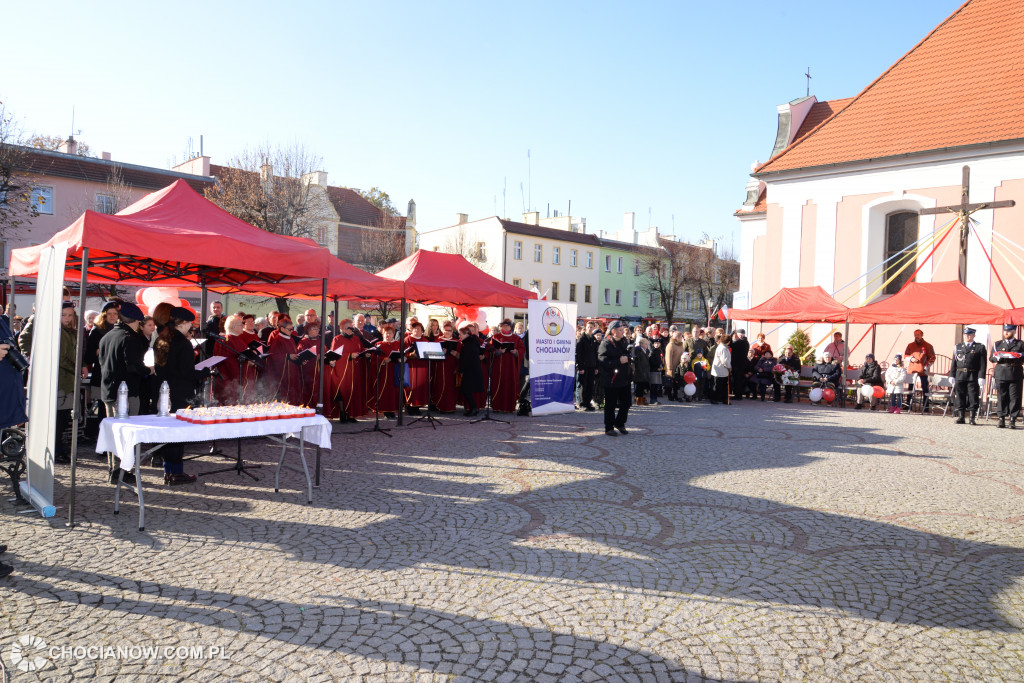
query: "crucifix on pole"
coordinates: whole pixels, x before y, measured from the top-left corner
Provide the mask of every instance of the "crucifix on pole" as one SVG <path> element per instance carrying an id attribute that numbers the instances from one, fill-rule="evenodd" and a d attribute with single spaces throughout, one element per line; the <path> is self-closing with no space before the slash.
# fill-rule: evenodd
<path id="1" fill-rule="evenodd" d="M 962 170 L 961 200 L 959 204 L 919 210 L 919 215 L 930 215 L 943 214 L 948 212 L 956 214 L 960 222 L 960 242 L 958 272 L 959 280 L 966 287 L 968 239 L 970 232 L 970 217 L 974 212 L 985 209 L 1007 208 L 1015 206 L 1015 202 L 1011 200 L 1006 200 L 971 204 L 969 195 L 970 167 L 966 164 Z M 956 338 L 959 342 L 961 336 L 961 332 L 958 327 Z"/>

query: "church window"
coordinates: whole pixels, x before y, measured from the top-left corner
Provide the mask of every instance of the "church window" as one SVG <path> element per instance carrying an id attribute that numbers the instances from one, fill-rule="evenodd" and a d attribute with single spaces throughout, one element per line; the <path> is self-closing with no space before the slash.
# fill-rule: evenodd
<path id="1" fill-rule="evenodd" d="M 907 263 L 907 255 L 906 249 L 918 240 L 918 213 L 902 211 L 890 214 L 886 218 L 886 236 L 884 257 L 886 261 L 883 282 L 893 278 L 885 287 L 885 294 L 896 294 L 909 280 L 915 269 L 915 262 Z"/>

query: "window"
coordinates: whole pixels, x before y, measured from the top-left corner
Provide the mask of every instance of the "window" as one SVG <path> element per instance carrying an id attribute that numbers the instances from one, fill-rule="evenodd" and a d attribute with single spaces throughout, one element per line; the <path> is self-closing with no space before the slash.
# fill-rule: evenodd
<path id="1" fill-rule="evenodd" d="M 655 304 L 656 293 L 650 291 L 649 296 L 649 307 L 653 307 L 657 304 Z"/>
<path id="2" fill-rule="evenodd" d="M 577 260 L 577 255 L 578 253 L 576 249 L 570 249 L 570 266 L 575 267 L 578 265 Z"/>
<path id="3" fill-rule="evenodd" d="M 476 250 L 477 260 L 482 261 L 486 261 L 486 242 L 478 242 L 476 246 Z"/>
<path id="4" fill-rule="evenodd" d="M 328 241 L 327 232 L 328 228 L 326 222 L 321 222 L 317 230 L 317 242 L 322 245 L 327 245 L 327 239 Z"/>
<path id="5" fill-rule="evenodd" d="M 577 298 L 576 297 L 576 284 L 569 284 L 569 302 L 576 302 Z"/>
<path id="6" fill-rule="evenodd" d="M 620 274 L 623 272 L 623 256 L 622 258 L 621 256 L 617 258 L 617 270 L 616 272 Z"/>
<path id="7" fill-rule="evenodd" d="M 692 310 L 692 294 L 688 292 L 685 295 L 685 310 Z"/>
<path id="8" fill-rule="evenodd" d="M 634 259 L 634 276 L 639 276 L 640 274 L 640 263 L 639 259 Z"/>
<path id="9" fill-rule="evenodd" d="M 520 278 L 514 278 L 512 282 L 514 286 L 522 288 L 522 283 Z"/>
<path id="10" fill-rule="evenodd" d="M 604 290 L 604 304 L 609 306 L 610 302 L 610 289 L 606 288 Z"/>
<path id="11" fill-rule="evenodd" d="M 606 254 L 605 259 L 605 264 L 604 268 L 605 272 L 611 272 L 611 256 Z"/>
<path id="12" fill-rule="evenodd" d="M 616 290 L 615 295 L 615 305 L 617 306 L 621 306 L 621 290 Z"/>
<path id="13" fill-rule="evenodd" d="M 434 246 L 433 249 L 434 252 L 439 252 L 439 246 Z"/>
<path id="14" fill-rule="evenodd" d="M 560 264 L 560 247 L 555 246 L 552 250 L 552 263 L 556 265 Z"/>
<path id="15" fill-rule="evenodd" d="M 523 245 L 522 241 L 514 241 L 513 256 L 514 260 L 522 260 L 522 253 Z"/>
<path id="16" fill-rule="evenodd" d="M 543 257 L 542 252 L 543 254 L 543 248 L 541 244 L 536 244 L 534 248 L 534 262 L 541 262 Z"/>
<path id="17" fill-rule="evenodd" d="M 885 261 L 898 254 L 917 241 L 918 233 L 918 214 L 912 212 L 903 211 L 889 214 L 886 219 Z M 906 259 L 897 256 L 885 265 L 884 280 L 888 281 L 890 277 L 895 277 L 885 288 L 885 294 L 896 294 L 909 280 L 914 270 L 909 266 L 897 275 L 897 272 Z"/>
<path id="18" fill-rule="evenodd" d="M 593 267 L 593 256 L 592 252 L 587 252 L 586 255 L 586 268 L 589 268 L 588 269 Z"/>
<path id="19" fill-rule="evenodd" d="M 584 290 L 584 303 L 591 303 L 591 285 L 585 285 Z"/>
<path id="20" fill-rule="evenodd" d="M 95 210 L 99 213 L 108 214 L 115 214 L 115 204 L 113 195 L 109 194 L 96 194 Z"/>
<path id="21" fill-rule="evenodd" d="M 633 298 L 632 296 L 633 304 L 632 302 L 633 307 L 638 307 L 639 305 L 639 292 L 635 290 L 633 292 Z"/>
<path id="22" fill-rule="evenodd" d="M 559 282 L 552 282 L 551 289 L 551 300 L 555 301 L 559 300 Z"/>
<path id="23" fill-rule="evenodd" d="M 51 215 L 54 213 L 53 204 L 53 187 L 48 187 L 38 186 L 32 188 L 32 207 L 40 214 L 46 214 Z"/>
<path id="24" fill-rule="evenodd" d="M 0 267 L 7 267 L 6 258 L 6 241 L 0 241 Z"/>

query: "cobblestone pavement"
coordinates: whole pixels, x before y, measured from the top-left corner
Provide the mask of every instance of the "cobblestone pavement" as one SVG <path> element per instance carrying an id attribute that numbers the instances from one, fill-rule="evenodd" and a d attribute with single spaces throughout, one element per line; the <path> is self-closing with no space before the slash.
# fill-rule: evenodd
<path id="1" fill-rule="evenodd" d="M 217 680 L 497 681 L 1024 680 L 1024 431 L 954 425 L 950 419 L 744 401 L 732 406 L 668 404 L 632 410 L 629 436 L 605 437 L 599 413 L 518 419 L 512 426 L 490 423 L 396 429 L 391 440 L 378 434 L 336 435 L 313 506 L 304 505 L 302 475 L 287 472 L 277 495 L 266 467 L 257 482 L 230 472 L 205 478 L 193 487 L 162 488 L 156 469 L 144 469 L 148 486 L 146 531 L 139 532 L 131 493 L 120 517 L 111 515 L 112 488 L 102 482 L 104 464 L 86 454 L 80 468 L 80 524 L 74 531 L 0 502 L 0 542 L 8 542 L 16 573 L 0 583 L 0 654 L 12 680 Z M 36 673 L 12 668 L 12 646 L 27 634 L 58 648 L 155 646 L 160 658 L 77 659 L 60 651 Z M 276 451 L 253 441 L 246 458 L 271 464 Z M 190 462 L 191 472 L 220 466 L 213 458 Z M 202 647 L 166 658 L 164 647 Z"/>

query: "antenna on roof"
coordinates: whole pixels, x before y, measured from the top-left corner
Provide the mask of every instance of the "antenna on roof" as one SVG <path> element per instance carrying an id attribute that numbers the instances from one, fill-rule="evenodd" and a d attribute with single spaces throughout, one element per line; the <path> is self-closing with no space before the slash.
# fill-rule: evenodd
<path id="1" fill-rule="evenodd" d="M 810 73 L 810 66 L 809 68 L 808 66 L 807 71 L 804 75 L 806 76 L 807 80 L 807 89 L 806 93 L 808 97 L 809 95 L 809 88 L 812 77 Z"/>
<path id="2" fill-rule="evenodd" d="M 524 183 L 520 182 L 521 195 L 523 204 L 523 213 L 527 212 L 526 211 L 526 200 L 524 191 L 523 184 Z"/>
<path id="3" fill-rule="evenodd" d="M 506 198 L 507 190 L 507 176 L 504 176 L 503 181 L 503 207 L 502 218 L 507 218 Z"/>
<path id="4" fill-rule="evenodd" d="M 674 238 L 675 236 L 675 231 L 674 214 L 671 215 L 672 225 L 672 232 Z"/>
<path id="5" fill-rule="evenodd" d="M 74 128 L 75 108 L 73 104 L 72 110 L 71 131 L 71 132 L 69 136 L 72 140 L 74 137 Z"/>
<path id="6" fill-rule="evenodd" d="M 529 199 L 528 206 L 532 209 L 532 167 L 531 154 L 529 148 L 527 153 L 528 161 L 528 177 Z"/>

